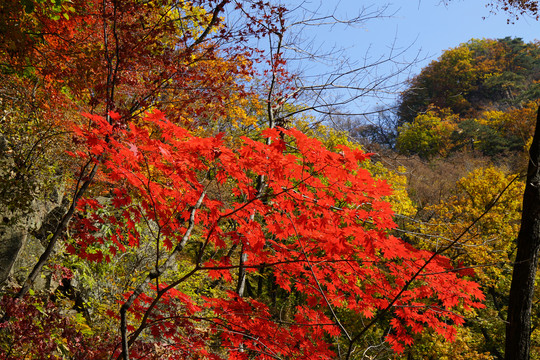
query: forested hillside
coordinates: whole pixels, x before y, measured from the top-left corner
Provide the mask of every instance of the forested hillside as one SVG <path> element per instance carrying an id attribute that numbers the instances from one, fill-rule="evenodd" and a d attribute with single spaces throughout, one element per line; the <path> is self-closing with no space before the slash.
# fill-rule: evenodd
<path id="1" fill-rule="evenodd" d="M 449 49 L 438 59 L 423 69 L 421 73 L 411 80 L 409 89 L 402 94 L 397 113 L 397 125 L 400 126 L 397 147 L 401 153 L 416 154 L 424 158 L 436 156 L 447 156 L 464 150 L 475 151 L 492 158 L 503 157 L 523 150 L 527 141 L 532 135 L 537 100 L 540 96 L 540 45 L 536 43 L 525 44 L 519 39 L 506 38 L 497 40 L 472 40 L 453 49 Z"/>
<path id="2" fill-rule="evenodd" d="M 421 349 L 411 348 L 413 358 L 421 358 L 429 353 L 433 358 L 439 358 L 442 353 L 464 359 L 503 359 L 508 300 L 514 259 L 516 254 L 516 240 L 520 225 L 525 175 L 527 170 L 528 150 L 532 140 L 539 102 L 538 92 L 540 57 L 540 45 L 536 43 L 525 43 L 520 39 L 473 39 L 445 52 L 410 80 L 408 88 L 401 96 L 395 121 L 394 142 L 385 145 L 394 149 L 386 161 L 396 167 L 401 165 L 408 179 L 408 193 L 416 209 L 415 215 L 402 217 L 400 227 L 401 236 L 416 246 L 434 250 L 443 247 L 457 237 L 462 237 L 444 253 L 463 271 L 467 271 L 481 286 L 486 297 L 485 308 L 477 310 L 459 331 L 458 341 L 451 345 L 439 343 L 430 338 Z M 534 302 L 532 313 L 532 340 L 531 359 L 538 358 L 537 303 Z"/>
<path id="3" fill-rule="evenodd" d="M 510 38 L 473 40 L 448 50 L 408 82 L 394 113 L 384 112 L 385 127 L 367 126 L 345 118 L 349 132 L 327 119 L 345 117 L 332 92 L 347 89 L 354 100 L 367 90 L 347 80 L 359 74 L 344 72 L 325 84 L 311 83 L 288 64 L 306 53 L 293 30 L 322 20 L 272 2 L 213 0 L 180 1 L 102 0 L 5 0 L 0 8 L 0 359 L 503 359 L 508 300 L 522 207 L 525 172 L 540 94 L 540 45 Z M 533 302 L 531 359 L 540 359 L 539 304 Z M 374 16 L 370 13 L 350 21 L 351 27 Z"/>

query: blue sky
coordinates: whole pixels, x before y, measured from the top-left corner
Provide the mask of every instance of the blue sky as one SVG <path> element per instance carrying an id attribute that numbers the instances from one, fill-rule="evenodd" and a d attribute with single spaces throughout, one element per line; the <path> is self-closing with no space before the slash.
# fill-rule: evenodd
<path id="1" fill-rule="evenodd" d="M 485 1 L 471 0 L 462 1 L 456 0 L 447 5 L 437 4 L 437 0 L 409 1 L 404 0 L 396 3 L 390 7 L 397 9 L 393 18 L 370 23 L 366 23 L 366 33 L 378 40 L 387 41 L 392 39 L 398 33 L 398 40 L 405 43 L 416 40 L 416 46 L 438 56 L 443 50 L 467 41 L 472 38 L 499 38 L 508 36 L 521 37 L 526 41 L 531 41 L 540 37 L 540 23 L 533 19 L 525 17 L 517 20 L 514 24 L 507 24 L 508 14 L 504 13 L 490 14 L 490 9 L 484 5 Z M 345 1 L 340 2 L 346 7 L 353 6 L 354 1 Z"/>
<path id="2" fill-rule="evenodd" d="M 454 0 L 447 5 L 443 5 L 437 0 L 400 0 L 389 4 L 386 14 L 392 15 L 388 18 L 372 19 L 359 26 L 352 28 L 338 27 L 313 27 L 305 30 L 304 39 L 313 38 L 320 49 L 336 46 L 345 49 L 342 57 L 347 57 L 352 61 L 361 63 L 367 54 L 372 61 L 388 54 L 392 48 L 396 51 L 403 51 L 398 60 L 404 64 L 417 58 L 422 59 L 394 80 L 401 81 L 420 72 L 421 68 L 440 56 L 444 50 L 454 47 L 473 38 L 488 38 L 519 37 L 528 42 L 540 39 L 540 22 L 531 18 L 523 17 L 510 24 L 506 23 L 509 15 L 503 12 L 496 14 L 490 13 L 490 9 L 485 6 L 486 1 L 470 0 Z M 373 10 L 384 2 L 369 2 L 357 0 L 326 1 L 322 3 L 318 0 L 309 0 L 302 2 L 304 8 L 309 9 L 320 8 L 320 12 L 335 11 L 336 17 L 347 18 L 354 16 L 364 7 Z M 366 98 L 362 103 L 357 101 L 358 113 L 379 105 L 387 105 L 396 96 L 388 95 L 386 100 Z M 384 66 L 377 71 L 379 76 L 392 71 L 392 67 Z M 306 66 L 306 73 L 321 71 L 322 67 L 318 65 L 314 67 Z M 352 113 L 357 111 L 351 108 Z"/>

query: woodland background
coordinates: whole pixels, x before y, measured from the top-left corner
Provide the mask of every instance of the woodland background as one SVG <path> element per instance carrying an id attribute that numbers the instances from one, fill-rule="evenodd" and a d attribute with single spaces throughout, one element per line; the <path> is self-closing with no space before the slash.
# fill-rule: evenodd
<path id="1" fill-rule="evenodd" d="M 342 20 L 265 1 L 5 0 L 0 5 L 0 274 L 1 293 L 0 358 L 18 359 L 504 359 L 505 332 L 527 169 L 540 98 L 540 43 L 513 38 L 472 40 L 446 51 L 409 81 L 394 107 L 369 114 L 369 123 L 347 112 L 347 103 L 388 89 L 389 74 L 373 77 L 374 62 L 352 69 L 340 68 L 322 83 L 292 71 L 287 64 L 303 57 L 323 60 L 325 55 L 307 51 L 298 37 L 302 28 Z M 488 4 L 513 20 L 522 15 L 539 16 L 536 1 L 502 1 Z M 540 359 L 538 289 L 532 296 L 528 358 Z M 352 26 L 384 14 L 375 11 L 347 21 Z"/>

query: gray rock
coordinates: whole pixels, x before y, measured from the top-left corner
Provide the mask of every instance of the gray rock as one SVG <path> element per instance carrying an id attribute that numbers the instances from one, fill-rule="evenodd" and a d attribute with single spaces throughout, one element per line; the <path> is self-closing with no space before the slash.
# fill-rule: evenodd
<path id="1" fill-rule="evenodd" d="M 51 190 L 49 195 L 26 193 L 32 197 L 31 201 L 23 201 L 18 203 L 7 198 L 7 194 L 17 194 L 32 186 L 21 181 L 10 183 L 11 189 L 3 189 L 4 196 L 0 196 L 0 289 L 4 286 L 11 274 L 14 280 L 20 284 L 25 281 L 27 277 L 48 244 L 48 237 L 55 229 L 66 210 L 67 202 L 63 195 L 64 191 L 63 185 Z M 2 162 L 0 158 L 0 181 L 2 177 L 1 173 L 8 174 L 10 169 L 6 169 L 6 165 L 11 165 L 9 161 Z M 34 289 L 42 289 L 47 285 L 40 277 L 36 284 L 34 284 Z"/>
<path id="2" fill-rule="evenodd" d="M 19 254 L 25 243 L 28 234 L 24 230 L 13 228 L 8 228 L 1 232 L 0 230 L 0 286 L 5 283 Z"/>

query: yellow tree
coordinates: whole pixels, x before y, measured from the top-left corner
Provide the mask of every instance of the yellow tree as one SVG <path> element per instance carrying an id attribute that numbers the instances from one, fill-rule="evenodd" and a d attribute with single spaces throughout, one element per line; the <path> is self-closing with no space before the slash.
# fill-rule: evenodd
<path id="1" fill-rule="evenodd" d="M 459 272 L 478 281 L 488 295 L 485 308 L 469 314 L 470 319 L 465 329 L 460 330 L 463 337 L 460 341 L 461 347 L 452 349 L 456 355 L 460 351 L 463 356 L 476 352 L 481 359 L 487 353 L 496 358 L 502 358 L 506 308 L 506 295 L 509 291 L 515 242 L 519 229 L 519 222 L 521 214 L 521 203 L 520 198 L 525 184 L 519 180 L 519 175 L 508 175 L 503 171 L 494 167 L 487 167 L 474 170 L 457 182 L 451 197 L 443 203 L 430 206 L 425 209 L 425 213 L 429 215 L 429 220 L 422 222 L 411 222 L 407 230 L 411 231 L 410 237 L 411 241 L 431 250 L 439 249 L 454 241 L 459 234 L 465 234 L 446 253 L 454 263 Z M 450 347 L 439 342 L 430 349 L 434 352 L 449 352 Z"/>
<path id="2" fill-rule="evenodd" d="M 450 109 L 440 109 L 432 108 L 425 113 L 418 115 L 413 122 L 405 124 L 399 128 L 399 134 L 397 140 L 397 147 L 400 152 L 407 154 L 416 154 L 423 158 L 427 159 L 437 155 L 442 156 L 446 155 L 450 149 L 451 145 L 451 137 L 452 133 L 456 128 L 459 117 L 451 113 Z"/>

